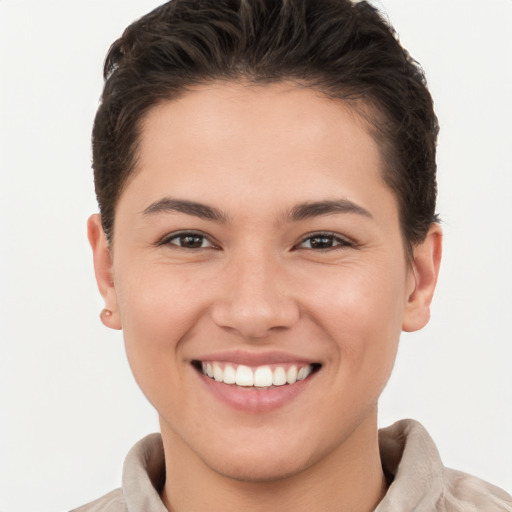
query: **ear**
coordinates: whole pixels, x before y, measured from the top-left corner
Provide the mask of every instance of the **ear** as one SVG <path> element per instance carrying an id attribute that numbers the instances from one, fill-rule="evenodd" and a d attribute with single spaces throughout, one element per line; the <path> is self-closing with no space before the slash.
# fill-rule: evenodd
<path id="1" fill-rule="evenodd" d="M 121 329 L 121 324 L 117 301 L 117 297 L 114 284 L 111 254 L 106 237 L 101 224 L 101 215 L 95 214 L 88 219 L 87 229 L 89 242 L 92 248 L 96 280 L 100 292 L 105 302 L 105 309 L 100 316 L 101 320 L 105 326 L 115 329 Z M 107 310 L 112 313 L 106 314 Z"/>
<path id="2" fill-rule="evenodd" d="M 429 231 L 424 241 L 416 246 L 413 251 L 413 261 L 411 264 L 411 270 L 414 288 L 407 301 L 402 327 L 403 330 L 409 332 L 416 331 L 424 327 L 428 322 L 430 318 L 430 306 L 436 285 L 440 266 L 442 251 L 442 231 L 439 223 L 433 223 L 430 227 Z"/>

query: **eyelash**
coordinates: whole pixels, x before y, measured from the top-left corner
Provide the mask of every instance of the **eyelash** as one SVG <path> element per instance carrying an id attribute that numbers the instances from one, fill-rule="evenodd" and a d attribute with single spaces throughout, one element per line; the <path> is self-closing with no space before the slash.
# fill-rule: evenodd
<path id="1" fill-rule="evenodd" d="M 326 251 L 337 250 L 349 247 L 355 247 L 354 243 L 346 238 L 331 232 L 316 232 L 306 235 L 297 245 L 293 246 L 293 250 L 302 249 L 317 251 Z M 172 233 L 161 240 L 158 245 L 173 245 L 182 249 L 195 250 L 208 249 L 212 248 L 217 249 L 219 248 L 203 233 L 191 231 L 183 231 L 185 232 Z M 187 247 L 182 245 L 187 238 L 194 239 L 200 239 L 202 245 L 193 247 Z M 319 244 L 326 243 L 327 247 L 313 247 L 318 241 L 323 240 Z M 310 247 L 300 247 L 308 241 L 310 241 Z M 210 245 L 203 246 L 206 241 Z M 315 243 L 311 242 L 317 238 Z M 178 240 L 178 244 L 173 242 Z"/>
<path id="2" fill-rule="evenodd" d="M 295 246 L 294 249 L 303 249 L 319 251 L 329 251 L 342 249 L 346 248 L 355 247 L 355 243 L 350 240 L 335 233 L 329 232 L 316 232 L 307 235 L 302 239 L 300 243 Z M 305 242 L 310 241 L 310 246 L 313 239 L 322 239 L 328 243 L 331 243 L 332 245 L 325 247 L 301 247 Z"/>
<path id="3" fill-rule="evenodd" d="M 219 248 L 203 233 L 191 231 L 182 231 L 184 232 L 173 233 L 165 237 L 157 244 L 161 246 L 166 245 L 172 245 L 182 249 L 197 250 L 214 248 L 215 249 Z M 174 240 L 184 242 L 182 241 L 187 238 L 201 238 L 201 246 L 197 247 L 188 247 L 184 246 L 179 243 L 173 243 Z M 203 247 L 204 242 L 208 242 L 210 245 Z"/>

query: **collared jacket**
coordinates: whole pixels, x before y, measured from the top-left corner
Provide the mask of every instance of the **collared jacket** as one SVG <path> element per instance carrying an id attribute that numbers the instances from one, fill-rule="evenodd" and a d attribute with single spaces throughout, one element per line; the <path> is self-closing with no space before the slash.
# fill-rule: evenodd
<path id="1" fill-rule="evenodd" d="M 391 483 L 386 494 L 374 512 L 512 512 L 512 498 L 504 491 L 490 484 L 470 475 L 444 467 L 434 442 L 426 431 L 418 422 L 411 420 L 402 420 L 389 427 L 379 431 L 379 441 L 382 464 L 385 473 Z M 160 498 L 159 491 L 163 488 L 165 477 L 165 464 L 162 440 L 160 434 L 151 434 L 137 443 L 130 451 L 125 461 L 123 472 L 123 483 L 122 487 L 87 505 L 78 508 L 73 512 L 168 512 Z"/>

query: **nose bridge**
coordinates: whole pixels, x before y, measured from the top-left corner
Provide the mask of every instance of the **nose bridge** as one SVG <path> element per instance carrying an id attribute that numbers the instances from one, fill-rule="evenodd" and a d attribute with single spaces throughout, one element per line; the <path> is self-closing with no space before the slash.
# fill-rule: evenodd
<path id="1" fill-rule="evenodd" d="M 237 331 L 245 337 L 252 338 L 265 337 L 270 331 L 280 328 L 290 328 L 298 318 L 299 310 L 292 292 L 286 284 L 284 273 L 283 262 L 269 251 L 262 247 L 254 248 L 254 246 L 233 256 L 226 269 L 225 286 L 221 286 L 221 293 L 214 307 L 214 320 L 219 326 Z"/>

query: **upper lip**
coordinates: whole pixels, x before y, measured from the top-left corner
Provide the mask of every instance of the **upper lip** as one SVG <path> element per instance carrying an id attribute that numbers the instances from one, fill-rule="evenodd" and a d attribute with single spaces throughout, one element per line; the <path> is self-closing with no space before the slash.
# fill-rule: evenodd
<path id="1" fill-rule="evenodd" d="M 310 364 L 319 363 L 318 360 L 308 358 L 280 351 L 255 352 L 251 352 L 236 350 L 227 351 L 212 353 L 192 359 L 195 361 L 208 362 L 224 362 L 255 367 L 270 364 Z"/>

